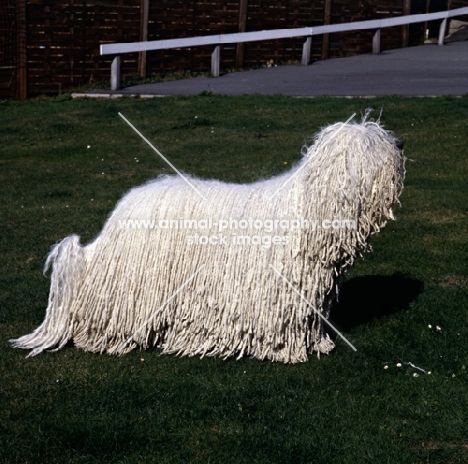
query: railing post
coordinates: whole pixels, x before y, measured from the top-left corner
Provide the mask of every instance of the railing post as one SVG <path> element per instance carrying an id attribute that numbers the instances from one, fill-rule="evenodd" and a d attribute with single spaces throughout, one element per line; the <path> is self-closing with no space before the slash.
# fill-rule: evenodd
<path id="1" fill-rule="evenodd" d="M 447 18 L 444 18 L 442 22 L 439 29 L 438 44 L 439 45 L 444 45 L 444 42 L 447 24 Z"/>
<path id="2" fill-rule="evenodd" d="M 111 65 L 111 89 L 112 91 L 119 90 L 120 86 L 120 56 L 118 55 L 113 58 Z"/>
<path id="3" fill-rule="evenodd" d="M 304 65 L 308 65 L 310 62 L 311 47 L 312 41 L 312 36 L 308 36 L 305 41 L 303 45 L 302 56 L 301 64 Z"/>
<path id="4" fill-rule="evenodd" d="M 220 46 L 219 44 L 214 47 L 211 58 L 211 73 L 213 77 L 219 77 L 220 59 Z"/>
<path id="5" fill-rule="evenodd" d="M 378 29 L 376 29 L 373 36 L 372 45 L 372 53 L 375 54 L 380 54 L 380 32 L 381 32 L 380 28 Z"/>

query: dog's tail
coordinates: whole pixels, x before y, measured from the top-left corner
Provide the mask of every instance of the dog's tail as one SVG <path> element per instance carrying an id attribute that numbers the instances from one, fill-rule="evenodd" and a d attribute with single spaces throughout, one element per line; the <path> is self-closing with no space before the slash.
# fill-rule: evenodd
<path id="1" fill-rule="evenodd" d="M 44 274 L 52 267 L 50 294 L 45 318 L 42 324 L 32 333 L 9 341 L 14 348 L 32 349 L 28 356 L 34 356 L 47 349 L 53 348 L 57 350 L 63 347 L 72 338 L 73 330 L 72 314 L 70 310 L 72 302 L 80 288 L 86 266 L 84 251 L 79 242 L 80 238 L 76 235 L 71 235 L 54 246 L 48 256 L 44 268 Z"/>

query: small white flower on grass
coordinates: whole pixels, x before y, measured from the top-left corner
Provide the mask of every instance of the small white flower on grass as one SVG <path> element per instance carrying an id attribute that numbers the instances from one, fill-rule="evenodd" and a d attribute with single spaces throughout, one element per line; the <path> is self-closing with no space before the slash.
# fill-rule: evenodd
<path id="1" fill-rule="evenodd" d="M 140 361 L 143 362 L 144 362 L 144 358 L 141 358 Z"/>
<path id="2" fill-rule="evenodd" d="M 428 371 L 427 374 L 430 375 L 431 375 L 431 371 Z"/>
<path id="3" fill-rule="evenodd" d="M 430 325 L 429 323 L 428 328 L 431 329 L 432 327 L 431 323 Z"/>
<path id="4" fill-rule="evenodd" d="M 452 374 L 452 378 L 455 378 L 456 377 L 455 374 Z"/>
<path id="5" fill-rule="evenodd" d="M 388 365 L 385 365 L 384 368 L 386 371 L 388 369 Z"/>
<path id="6" fill-rule="evenodd" d="M 417 373 L 413 373 L 413 377 L 419 377 L 419 374 Z"/>
<path id="7" fill-rule="evenodd" d="M 90 149 L 92 147 L 89 145 L 87 145 L 87 149 Z"/>
<path id="8" fill-rule="evenodd" d="M 440 328 L 437 324 L 436 329 L 437 331 L 441 331 L 442 330 L 441 327 Z"/>
<path id="9" fill-rule="evenodd" d="M 397 367 L 401 367 L 403 365 L 401 363 L 397 363 L 396 365 Z"/>

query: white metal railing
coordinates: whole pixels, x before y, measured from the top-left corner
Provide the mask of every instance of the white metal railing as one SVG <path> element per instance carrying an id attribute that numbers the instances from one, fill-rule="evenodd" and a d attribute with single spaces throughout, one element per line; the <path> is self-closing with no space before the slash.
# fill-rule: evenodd
<path id="1" fill-rule="evenodd" d="M 224 34 L 187 38 L 151 41 L 127 43 L 100 44 L 100 55 L 114 55 L 111 67 L 111 90 L 118 90 L 120 85 L 120 55 L 126 53 L 151 51 L 156 50 L 192 47 L 208 45 L 214 45 L 211 60 L 211 74 L 215 77 L 219 77 L 220 53 L 220 45 L 289 38 L 306 37 L 303 47 L 301 63 L 305 65 L 309 64 L 312 40 L 312 36 L 339 32 L 361 30 L 374 30 L 373 39 L 373 54 L 380 53 L 380 28 L 404 25 L 439 19 L 443 19 L 439 31 L 438 44 L 443 46 L 448 19 L 454 17 L 468 14 L 468 7 L 456 9 L 432 13 L 409 15 L 391 18 L 312 27 L 270 30 Z"/>

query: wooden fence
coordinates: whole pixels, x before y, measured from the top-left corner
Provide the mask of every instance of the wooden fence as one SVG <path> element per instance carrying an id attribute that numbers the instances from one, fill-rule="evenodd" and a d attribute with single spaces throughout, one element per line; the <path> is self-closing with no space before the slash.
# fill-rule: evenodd
<path id="1" fill-rule="evenodd" d="M 54 94 L 81 86 L 108 80 L 111 57 L 100 56 L 99 43 L 136 42 L 143 40 L 160 40 L 207 35 L 291 28 L 312 27 L 321 25 L 397 17 L 412 13 L 424 12 L 427 4 L 431 10 L 444 10 L 468 5 L 468 0 L 215 0 L 65 0 L 58 2 L 47 0 L 0 0 L 0 98 Z M 179 71 L 201 72 L 210 69 L 212 46 L 189 49 L 160 50 L 143 54 L 127 54 L 121 70 L 122 78 L 134 75 L 162 75 Z M 288 38 L 241 44 L 234 44 L 223 46 L 222 69 L 260 67 L 271 61 L 281 63 L 300 61 L 303 42 L 300 38 Z M 372 31 L 363 30 L 352 33 L 325 34 L 312 42 L 310 60 L 372 52 Z M 382 31 L 381 42 L 383 50 L 407 46 L 411 41 L 411 27 L 397 26 Z M 424 11 L 414 10 L 422 1 Z"/>
<path id="2" fill-rule="evenodd" d="M 443 46 L 448 20 L 451 18 L 468 14 L 468 7 L 458 9 L 434 13 L 410 15 L 399 17 L 355 22 L 302 28 L 280 29 L 251 32 L 242 32 L 230 34 L 223 34 L 177 39 L 153 41 L 141 41 L 133 43 L 125 43 L 105 44 L 100 47 L 101 55 L 114 55 L 111 67 L 111 90 L 118 90 L 120 85 L 120 55 L 135 52 L 144 53 L 148 51 L 163 50 L 178 48 L 189 48 L 210 45 L 214 47 L 211 56 L 211 73 L 213 77 L 218 77 L 220 68 L 220 45 L 241 44 L 263 41 L 290 38 L 306 38 L 303 44 L 301 62 L 304 66 L 309 64 L 312 41 L 312 37 L 342 32 L 351 32 L 367 30 L 373 31 L 372 44 L 372 51 L 375 55 L 381 52 L 381 30 L 385 28 L 426 22 L 434 20 L 442 20 L 438 34 L 438 44 Z"/>

